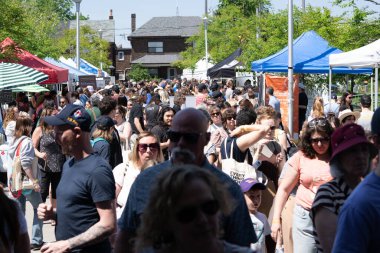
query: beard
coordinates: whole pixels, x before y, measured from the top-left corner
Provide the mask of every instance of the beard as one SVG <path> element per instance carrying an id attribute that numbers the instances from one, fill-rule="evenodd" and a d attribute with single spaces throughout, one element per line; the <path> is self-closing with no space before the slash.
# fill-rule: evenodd
<path id="1" fill-rule="evenodd" d="M 171 156 L 170 158 L 173 164 L 177 165 L 180 164 L 194 164 L 195 162 L 195 155 L 190 150 L 181 148 L 180 147 L 176 147 L 170 150 L 171 154 Z"/>

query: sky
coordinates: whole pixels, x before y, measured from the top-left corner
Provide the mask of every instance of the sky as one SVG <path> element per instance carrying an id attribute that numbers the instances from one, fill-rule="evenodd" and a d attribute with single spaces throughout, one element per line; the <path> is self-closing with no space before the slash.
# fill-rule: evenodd
<path id="1" fill-rule="evenodd" d="M 115 22 L 115 38 L 117 47 L 120 43 L 124 47 L 130 47 L 127 37 L 131 32 L 131 14 L 136 13 L 136 27 L 138 28 L 148 21 L 153 17 L 164 16 L 173 16 L 177 15 L 177 5 L 179 16 L 202 16 L 205 11 L 205 0 L 82 0 L 81 7 L 81 13 L 85 16 L 89 16 L 90 20 L 101 20 L 108 19 L 110 9 L 112 9 Z M 341 8 L 332 6 L 332 0 L 319 0 L 317 1 L 305 0 L 306 4 L 310 4 L 314 6 L 326 7 L 333 10 L 332 11 L 334 15 L 339 15 L 341 12 Z M 271 0 L 273 10 L 286 9 L 288 1 L 284 0 Z M 208 9 L 211 11 L 216 9 L 219 2 L 218 0 L 208 0 Z M 293 0 L 293 5 L 301 7 L 302 0 Z M 363 7 L 367 5 L 364 0 L 358 0 L 360 6 Z M 376 6 L 378 12 L 380 12 L 380 6 Z M 374 3 L 370 7 L 375 8 Z"/>

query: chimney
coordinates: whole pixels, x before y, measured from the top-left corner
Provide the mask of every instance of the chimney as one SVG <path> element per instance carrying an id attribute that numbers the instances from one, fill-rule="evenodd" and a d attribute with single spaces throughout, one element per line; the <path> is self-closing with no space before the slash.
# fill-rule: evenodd
<path id="1" fill-rule="evenodd" d="M 113 11 L 114 10 L 110 9 L 109 18 L 109 20 L 113 20 Z"/>
<path id="2" fill-rule="evenodd" d="M 132 14 L 131 15 L 131 29 L 133 33 L 136 29 L 136 14 L 134 13 Z"/>

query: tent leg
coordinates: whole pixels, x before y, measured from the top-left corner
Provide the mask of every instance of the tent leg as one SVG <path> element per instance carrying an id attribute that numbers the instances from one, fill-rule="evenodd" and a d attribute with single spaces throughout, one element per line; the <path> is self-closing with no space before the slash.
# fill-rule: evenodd
<path id="1" fill-rule="evenodd" d="M 371 101 L 374 101 L 374 90 L 373 92 L 374 86 L 373 81 L 373 77 L 371 74 L 371 85 L 370 83 L 371 87 L 370 85 L 371 93 Z M 371 105 L 371 109 L 373 112 L 374 108 L 374 102 L 372 102 Z"/>
<path id="2" fill-rule="evenodd" d="M 328 97 L 329 95 L 328 99 L 330 103 L 331 101 L 332 85 L 332 70 L 330 66 L 329 71 L 329 86 L 328 90 L 329 88 Z"/>
<path id="3" fill-rule="evenodd" d="M 266 88 L 266 74 L 263 74 L 262 77 L 263 78 L 262 85 L 262 99 L 263 97 L 262 105 L 265 106 Z"/>
<path id="4" fill-rule="evenodd" d="M 377 64 L 375 67 L 375 110 L 378 106 L 378 77 L 379 79 L 378 72 L 379 67 Z"/>

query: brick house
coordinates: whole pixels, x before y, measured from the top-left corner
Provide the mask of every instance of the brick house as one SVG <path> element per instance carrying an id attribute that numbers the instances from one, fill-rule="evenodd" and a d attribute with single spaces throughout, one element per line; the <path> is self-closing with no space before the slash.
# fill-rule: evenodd
<path id="1" fill-rule="evenodd" d="M 155 17 L 150 20 L 139 28 L 134 30 L 135 25 L 134 24 L 135 20 L 132 16 L 132 33 L 127 37 L 131 44 L 131 64 L 139 64 L 148 69 L 151 76 L 156 76 L 160 78 L 172 78 L 180 76 L 182 74 L 182 70 L 172 66 L 172 63 L 180 59 L 180 52 L 184 51 L 188 45 L 186 43 L 186 39 L 193 35 L 198 34 L 202 21 L 201 17 L 191 16 L 174 16 L 172 17 Z"/>

